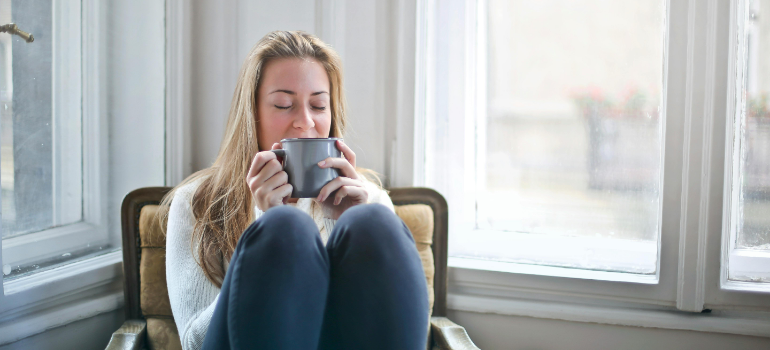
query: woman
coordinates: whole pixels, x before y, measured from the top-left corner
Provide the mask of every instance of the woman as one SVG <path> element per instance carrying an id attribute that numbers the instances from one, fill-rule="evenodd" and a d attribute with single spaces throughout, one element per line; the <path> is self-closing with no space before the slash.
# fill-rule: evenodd
<path id="1" fill-rule="evenodd" d="M 242 67 L 232 103 L 220 152 L 213 166 L 190 176 L 163 199 L 161 215 L 167 219 L 167 282 L 172 310 L 184 349 L 262 348 L 267 349 L 424 349 L 427 338 L 428 299 L 424 273 L 410 232 L 394 212 L 388 194 L 356 171 L 356 155 L 341 140 L 336 143 L 345 158 L 328 158 L 318 166 L 337 168 L 342 175 L 326 185 L 316 199 L 289 199 L 292 188 L 272 149 L 279 148 L 281 138 L 342 137 L 346 121 L 341 61 L 333 50 L 315 37 L 302 32 L 271 32 L 255 45 Z"/>

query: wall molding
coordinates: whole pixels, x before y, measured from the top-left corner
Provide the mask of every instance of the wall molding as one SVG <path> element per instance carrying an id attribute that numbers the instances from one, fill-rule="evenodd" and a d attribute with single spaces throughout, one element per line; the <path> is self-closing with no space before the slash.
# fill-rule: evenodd
<path id="1" fill-rule="evenodd" d="M 192 173 L 192 168 L 190 140 L 190 119 L 191 43 L 191 3 L 183 0 L 166 0 L 166 55 L 165 70 L 166 74 L 165 119 L 165 181 L 167 186 L 174 186 L 179 183 Z"/>
<path id="2" fill-rule="evenodd" d="M 0 309 L 0 345 L 11 343 L 48 330 L 103 313 L 115 310 L 123 306 L 122 269 L 122 251 L 118 250 L 98 256 L 78 261 L 56 268 L 9 281 L 4 283 L 5 294 Z"/>
<path id="3" fill-rule="evenodd" d="M 345 54 L 346 0 L 316 0 L 315 31 L 318 37 L 326 43 L 333 47 L 345 63 Z"/>
<path id="4" fill-rule="evenodd" d="M 593 323 L 622 326 L 723 333 L 764 337 L 770 337 L 770 321 L 765 314 L 731 312 L 693 313 L 661 309 L 624 308 L 615 306 L 608 307 L 597 305 L 577 304 L 548 301 L 539 301 L 469 295 L 450 293 L 448 297 L 448 307 L 452 310 L 465 311 L 486 314 L 493 314 L 577 322 Z"/>
<path id="5" fill-rule="evenodd" d="M 395 118 L 396 126 L 391 130 L 395 134 L 386 135 L 386 147 L 388 163 L 387 172 L 390 187 L 406 187 L 414 185 L 415 139 L 415 101 L 417 85 L 416 76 L 417 65 L 416 48 L 418 42 L 414 34 L 417 30 L 418 0 L 399 0 L 395 2 L 394 16 L 391 20 L 391 28 L 395 33 L 394 51 L 395 75 L 395 83 L 393 95 Z"/>

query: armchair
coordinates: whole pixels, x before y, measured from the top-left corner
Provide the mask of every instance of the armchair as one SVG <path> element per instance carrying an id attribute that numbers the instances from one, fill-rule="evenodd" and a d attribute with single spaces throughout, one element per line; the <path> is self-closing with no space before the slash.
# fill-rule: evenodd
<path id="1" fill-rule="evenodd" d="M 165 239 L 160 229 L 160 224 L 155 215 L 160 201 L 171 187 L 149 187 L 134 190 L 125 197 L 121 208 L 125 304 L 124 306 L 126 322 L 112 335 L 107 350 L 128 349 L 181 349 L 179 336 L 171 311 L 165 277 Z M 427 343 L 428 349 L 471 350 L 478 349 L 469 338 L 465 329 L 446 318 L 447 272 L 447 241 L 448 217 L 446 200 L 434 190 L 423 188 L 397 188 L 389 191 L 397 213 L 412 231 L 424 268 L 433 306 Z"/>

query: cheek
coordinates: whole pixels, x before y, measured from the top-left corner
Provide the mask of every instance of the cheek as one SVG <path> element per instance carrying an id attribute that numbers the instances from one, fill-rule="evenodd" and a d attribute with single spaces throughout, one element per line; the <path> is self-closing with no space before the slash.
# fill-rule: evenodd
<path id="1" fill-rule="evenodd" d="M 316 121 L 316 128 L 319 134 L 326 135 L 324 136 L 328 137 L 330 136 L 331 128 L 331 114 L 329 113 L 319 117 Z"/>
<path id="2" fill-rule="evenodd" d="M 269 150 L 273 143 L 280 141 L 281 137 L 286 129 L 286 123 L 281 121 L 285 118 L 281 118 L 268 112 L 261 111 L 257 124 L 257 133 L 259 140 L 260 150 Z"/>

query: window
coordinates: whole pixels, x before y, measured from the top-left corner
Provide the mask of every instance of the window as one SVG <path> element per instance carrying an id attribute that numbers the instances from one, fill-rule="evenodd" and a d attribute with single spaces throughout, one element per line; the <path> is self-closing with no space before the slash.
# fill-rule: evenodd
<path id="1" fill-rule="evenodd" d="M 83 148 L 83 128 L 81 76 L 81 2 L 28 2 L 1 0 L 0 5 L 3 9 L 3 24 L 14 22 L 23 30 L 32 33 L 34 42 L 26 42 L 21 37 L 4 34 L 0 37 L 3 77 L 2 88 L 2 110 L 0 163 L 2 167 L 2 212 L 3 270 L 4 277 L 22 275 L 56 263 L 92 253 L 96 250 L 114 245 L 94 216 L 100 216 L 93 210 L 86 212 L 86 207 L 100 204 L 85 202 L 87 194 L 94 189 L 92 185 L 84 182 L 83 170 L 92 165 L 91 150 Z"/>
<path id="2" fill-rule="evenodd" d="M 0 79 L 2 119 L 0 125 L 0 154 L 2 198 L 2 262 L 4 283 L 19 280 L 34 273 L 119 250 L 121 246 L 120 205 L 125 194 L 136 188 L 164 184 L 164 103 L 165 77 L 163 3 L 138 9 L 126 4 L 98 4 L 91 1 L 59 1 L 39 2 L 0 0 L 0 22 L 13 23 L 35 37 L 30 43 L 7 33 L 0 33 Z M 136 18 L 141 18 L 144 39 L 137 41 Z"/>
<path id="3" fill-rule="evenodd" d="M 472 240 L 456 244 L 452 255 L 576 268 L 655 275 L 657 268 L 657 246 L 659 233 L 661 161 L 663 109 L 662 103 L 665 30 L 665 1 L 648 1 L 631 3 L 553 1 L 549 3 L 489 0 L 485 26 L 481 20 L 479 26 L 486 48 L 478 48 L 488 70 L 480 73 L 479 85 L 486 85 L 486 98 L 480 96 L 478 101 L 487 108 L 477 115 L 476 154 L 476 229 Z M 509 241 L 504 246 L 490 243 Z"/>
<path id="4" fill-rule="evenodd" d="M 726 198 L 727 215 L 724 220 L 728 223 L 725 237 L 729 239 L 725 244 L 729 257 L 728 281 L 755 282 L 770 282 L 770 197 L 770 64 L 770 16 L 770 0 L 751 0 L 743 3 L 741 10 L 736 17 L 741 29 L 735 53 L 736 67 L 736 106 L 733 120 L 732 167 L 732 181 L 729 185 L 729 194 Z"/>
<path id="5" fill-rule="evenodd" d="M 166 86 L 166 21 L 179 23 L 165 16 L 166 3 L 173 3 L 171 17 L 178 13 L 180 3 L 148 0 L 109 2 L 94 0 L 64 1 L 32 1 L 0 0 L 0 25 L 13 22 L 35 37 L 31 44 L 7 33 L 0 33 L 0 112 L 0 183 L 2 190 L 2 237 L 0 241 L 3 279 L 0 289 L 0 346 L 75 321 L 119 308 L 123 298 L 122 292 L 120 206 L 127 192 L 140 187 L 164 185 L 166 162 L 166 141 L 170 144 L 169 158 L 179 159 L 175 133 L 166 134 L 166 92 L 180 88 Z M 178 116 L 176 104 L 169 104 L 170 116 Z M 170 50 L 169 58 L 179 57 L 179 51 Z M 169 162 L 169 168 L 179 169 L 178 163 Z"/>
<path id="6" fill-rule="evenodd" d="M 478 3 L 472 33 L 466 33 L 469 64 L 473 77 L 464 95 L 476 97 L 471 115 L 448 112 L 445 120 L 438 105 L 435 119 L 428 119 L 428 129 L 438 133 L 431 141 L 463 131 L 467 143 L 453 146 L 468 152 L 465 167 L 476 169 L 467 173 L 433 171 L 454 156 L 443 154 L 451 144 L 428 146 L 428 183 L 448 192 L 449 197 L 466 204 L 453 215 L 462 217 L 450 243 L 450 256 L 469 265 L 479 260 L 596 271 L 625 273 L 616 277 L 653 284 L 657 278 L 658 246 L 660 233 L 663 130 L 665 115 L 663 106 L 666 29 L 666 0 L 625 3 L 598 1 L 550 1 L 544 2 L 492 0 Z M 436 86 L 453 85 L 449 76 L 438 79 Z M 447 57 L 448 52 L 436 52 L 436 57 Z M 465 130 L 451 130 L 456 125 L 463 125 Z M 463 182 L 463 188 L 448 185 Z"/>
<path id="7" fill-rule="evenodd" d="M 766 61 L 762 59 L 762 15 L 752 18 L 748 11 L 765 11 L 764 1 L 702 1 L 673 0 L 605 1 L 513 1 L 481 0 L 461 2 L 429 0 L 419 2 L 418 19 L 416 125 L 426 131 L 415 154 L 424 154 L 423 168 L 416 166 L 415 179 L 424 170 L 424 184 L 441 192 L 449 202 L 451 286 L 465 310 L 487 312 L 489 306 L 471 306 L 484 295 L 537 301 L 557 294 L 560 302 L 612 304 L 628 307 L 670 307 L 695 312 L 710 309 L 766 310 L 766 295 L 755 293 L 767 290 L 767 257 L 766 188 L 761 184 L 770 169 L 761 165 L 769 145 L 763 138 L 759 119 L 741 111 L 760 114 Z M 653 325 L 629 317 L 617 324 Z M 532 317 L 530 308 L 519 314 Z"/>

